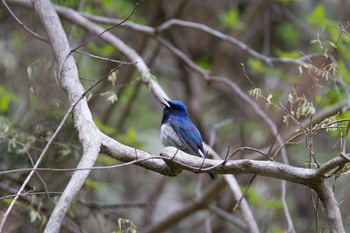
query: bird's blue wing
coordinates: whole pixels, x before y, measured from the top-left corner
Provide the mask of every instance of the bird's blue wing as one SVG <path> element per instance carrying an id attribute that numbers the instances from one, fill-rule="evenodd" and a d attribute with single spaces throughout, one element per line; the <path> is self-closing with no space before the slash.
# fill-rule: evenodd
<path id="1" fill-rule="evenodd" d="M 195 126 L 187 117 L 177 116 L 172 116 L 170 117 L 169 117 L 168 121 L 174 130 L 182 140 L 187 146 L 189 150 L 196 154 L 195 155 L 205 158 L 206 154 L 203 148 L 202 139 L 199 131 Z"/>

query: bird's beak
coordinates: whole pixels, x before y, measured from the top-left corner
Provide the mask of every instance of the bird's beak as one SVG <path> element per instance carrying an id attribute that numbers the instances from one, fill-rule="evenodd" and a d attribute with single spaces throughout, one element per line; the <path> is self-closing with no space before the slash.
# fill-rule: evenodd
<path id="1" fill-rule="evenodd" d="M 163 105 L 169 108 L 170 108 L 169 102 L 170 101 L 164 98 L 162 99 L 165 100 L 161 102 Z"/>

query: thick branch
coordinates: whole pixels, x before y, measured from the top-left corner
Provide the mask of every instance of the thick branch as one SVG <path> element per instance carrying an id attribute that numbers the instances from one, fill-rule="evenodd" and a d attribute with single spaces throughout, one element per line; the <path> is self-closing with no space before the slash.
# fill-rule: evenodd
<path id="1" fill-rule="evenodd" d="M 320 166 L 318 169 L 300 168 L 277 162 L 271 161 L 265 161 L 244 159 L 238 160 L 230 160 L 226 162 L 219 160 L 207 159 L 203 162 L 201 158 L 189 155 L 172 147 L 165 147 L 161 154 L 168 162 L 173 162 L 177 166 L 183 169 L 199 173 L 206 173 L 210 171 L 217 174 L 254 174 L 284 180 L 309 186 L 319 182 L 323 179 L 325 174 L 335 168 L 342 164 L 345 164 L 347 161 L 341 157 L 337 157 Z"/>
<path id="2" fill-rule="evenodd" d="M 85 98 L 81 99 L 84 91 L 78 77 L 78 71 L 74 59 L 70 54 L 70 49 L 68 40 L 56 12 L 52 6 L 50 1 L 46 0 L 38 0 L 33 2 L 33 6 L 45 29 L 49 39 L 57 63 L 60 68 L 59 73 L 59 79 L 62 87 L 67 94 L 70 105 L 76 105 L 73 111 L 74 115 L 74 121 L 83 150 L 83 155 L 77 168 L 88 168 L 93 166 L 100 149 L 100 141 L 99 132 L 94 124 Z M 78 193 L 90 171 L 88 170 L 75 172 L 60 198 L 47 224 L 44 232 L 49 233 L 59 232 L 64 217 L 73 200 Z"/>
<path id="3" fill-rule="evenodd" d="M 117 160 L 125 162 L 129 162 L 138 159 L 151 158 L 134 164 L 156 172 L 168 176 L 176 176 L 183 170 L 176 166 L 171 166 L 162 160 L 158 159 L 152 159 L 153 156 L 149 153 L 126 146 L 109 137 L 105 135 L 101 135 L 102 139 L 102 143 L 101 152 L 106 154 L 113 158 L 117 159 Z"/>
<path id="4" fill-rule="evenodd" d="M 318 184 L 313 187 L 314 191 L 315 190 L 323 205 L 326 217 L 330 230 L 331 233 L 345 233 L 345 230 L 343 226 L 341 213 L 340 212 L 338 204 L 336 200 L 333 192 L 324 179 Z"/>

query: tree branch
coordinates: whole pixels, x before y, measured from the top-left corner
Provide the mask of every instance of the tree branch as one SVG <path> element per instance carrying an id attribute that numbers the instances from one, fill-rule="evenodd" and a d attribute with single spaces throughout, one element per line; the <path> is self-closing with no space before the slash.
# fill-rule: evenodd
<path id="1" fill-rule="evenodd" d="M 210 186 L 200 198 L 194 200 L 190 203 L 185 206 L 162 221 L 159 222 L 147 227 L 148 228 L 143 229 L 143 232 L 148 233 L 154 233 L 163 232 L 167 229 L 198 210 L 200 210 L 208 207 L 214 199 L 215 199 L 219 196 L 221 192 L 226 186 L 224 179 L 220 178 L 214 183 Z"/>
<path id="2" fill-rule="evenodd" d="M 345 230 L 342 221 L 342 217 L 336 200 L 333 192 L 326 182 L 325 180 L 321 180 L 318 184 L 313 187 L 313 188 L 318 195 L 323 205 L 327 221 L 330 229 L 329 229 L 331 233 L 345 233 Z"/>
<path id="3" fill-rule="evenodd" d="M 85 98 L 81 99 L 83 95 L 84 91 L 78 77 L 78 71 L 74 59 L 70 54 L 70 49 L 68 40 L 56 12 L 52 6 L 50 1 L 46 0 L 33 1 L 33 6 L 43 25 L 47 34 L 57 63 L 60 68 L 59 73 L 60 84 L 66 93 L 70 104 L 77 104 L 73 110 L 74 122 L 79 135 L 79 139 L 83 149 L 83 155 L 78 165 L 78 169 L 82 167 L 87 168 L 93 166 L 100 150 L 100 134 L 94 123 Z M 63 220 L 68 209 L 82 186 L 90 171 L 89 170 L 75 171 L 72 177 L 61 196 L 47 224 L 44 232 L 49 233 L 59 232 Z"/>

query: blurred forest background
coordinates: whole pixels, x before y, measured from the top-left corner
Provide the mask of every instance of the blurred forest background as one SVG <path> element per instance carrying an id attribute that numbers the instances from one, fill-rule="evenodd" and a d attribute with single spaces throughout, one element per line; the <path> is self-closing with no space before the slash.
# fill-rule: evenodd
<path id="1" fill-rule="evenodd" d="M 201 131 L 203 140 L 211 146 L 225 159 L 229 147 L 232 151 L 243 146 L 266 150 L 275 143 L 275 137 L 253 108 L 226 84 L 214 81 L 207 77 L 223 77 L 232 81 L 261 108 L 276 125 L 286 141 L 303 122 L 315 120 L 314 124 L 325 120 L 329 123 L 348 118 L 347 105 L 350 77 L 350 25 L 350 0 L 319 1 L 281 0 L 230 0 L 210 1 L 206 0 L 140 1 L 135 12 L 136 1 L 121 0 L 87 1 L 56 0 L 55 4 L 81 12 L 83 16 L 106 28 L 131 15 L 127 22 L 109 31 L 132 48 L 144 59 L 154 78 L 171 98 L 183 101 L 188 107 L 190 117 Z M 0 13 L 0 171 L 32 167 L 69 107 L 66 95 L 59 86 L 56 77 L 57 67 L 49 45 L 34 37 L 18 25 L 1 4 Z M 79 195 L 67 216 L 68 225 L 78 225 L 80 230 L 64 227 L 61 232 L 111 232 L 126 229 L 139 232 L 166 219 L 200 197 L 211 181 L 207 176 L 184 171 L 176 177 L 167 177 L 131 164 L 121 168 L 92 171 Z M 142 81 L 133 64 L 125 64 L 88 93 L 89 106 L 99 129 L 124 144 L 158 155 L 162 148 L 159 136 L 162 106 Z M 6 232 L 41 232 L 58 198 L 73 172 L 39 171 L 26 188 L 27 194 L 20 198 L 7 221 Z M 166 228 L 163 232 L 248 232 L 239 211 L 232 211 L 236 203 L 229 189 L 223 188 L 208 208 L 199 208 Z M 245 195 L 261 232 L 286 232 L 288 227 L 280 197 L 280 180 L 258 176 Z M 313 134 L 296 137 L 286 145 L 289 164 L 299 167 L 313 167 L 339 155 L 339 139 L 345 129 L 325 127 Z M 286 200 L 296 232 L 328 232 L 321 205 L 310 188 L 288 182 Z M 93 57 L 86 54 L 133 63 L 110 44 L 98 38 L 83 46 L 74 55 L 78 65 L 80 79 L 86 89 L 118 65 L 114 62 Z M 40 167 L 51 168 L 75 168 L 81 156 L 81 151 L 73 120 L 69 119 L 59 134 Z M 6 209 L 28 173 L 23 172 L 0 173 L 0 214 Z M 349 176 L 329 179 L 339 203 L 346 231 L 350 232 Z M 46 35 L 37 16 L 23 1 L 6 1 L 17 17 L 31 29 L 41 35 Z M 60 17 L 73 49 L 95 35 L 64 17 Z M 239 47 L 206 31 L 186 25 L 184 21 L 198 23 L 244 43 L 249 47 Z M 98 158 L 96 166 L 119 164 L 117 160 L 102 154 Z M 235 175 L 243 191 L 253 175 Z M 233 159 L 250 158 L 250 153 L 244 151 L 236 154 Z M 167 27 L 164 23 L 173 19 L 185 20 Z M 157 29 L 154 34 L 146 33 L 149 28 Z M 318 67 L 318 71 L 311 70 L 311 66 Z M 282 161 L 277 153 L 276 161 Z"/>

